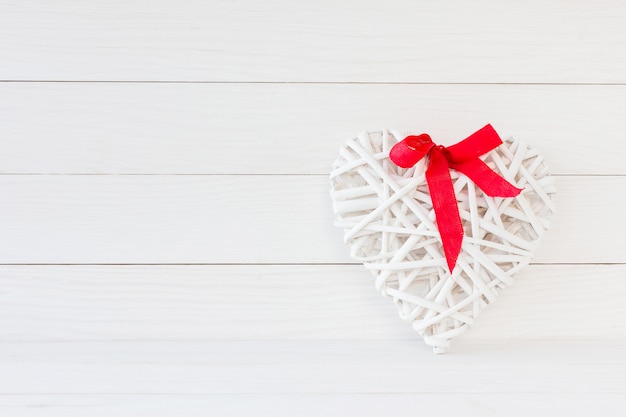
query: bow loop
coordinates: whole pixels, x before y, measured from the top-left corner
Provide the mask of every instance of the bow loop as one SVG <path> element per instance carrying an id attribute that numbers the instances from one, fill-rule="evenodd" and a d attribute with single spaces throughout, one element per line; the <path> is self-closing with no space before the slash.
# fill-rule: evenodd
<path id="1" fill-rule="evenodd" d="M 522 191 L 507 181 L 490 168 L 479 157 L 499 146 L 503 142 L 493 127 L 488 124 L 457 144 L 447 147 L 434 144 L 428 134 L 407 137 L 392 147 L 389 156 L 394 163 L 403 168 L 410 168 L 425 157 L 430 156 L 426 173 L 427 184 L 431 194 L 432 203 L 449 271 L 452 273 L 461 250 L 464 233 L 453 185 L 449 170 L 455 169 L 464 174 L 471 180 L 487 195 L 493 197 L 515 197 Z"/>
<path id="2" fill-rule="evenodd" d="M 448 151 L 450 152 L 451 162 L 456 163 L 461 163 L 474 160 L 502 144 L 502 140 L 501 139 L 493 127 L 489 124 L 488 124 L 465 139 L 454 145 L 447 147 Z"/>
<path id="3" fill-rule="evenodd" d="M 402 141 L 393 146 L 390 152 L 390 157 L 395 164 L 403 168 L 409 168 L 413 166 L 428 154 L 435 145 L 428 133 L 415 136 L 408 136 Z"/>

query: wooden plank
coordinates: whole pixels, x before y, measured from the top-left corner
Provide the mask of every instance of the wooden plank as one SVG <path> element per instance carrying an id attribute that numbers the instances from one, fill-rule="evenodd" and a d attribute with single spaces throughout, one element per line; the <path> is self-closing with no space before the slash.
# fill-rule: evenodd
<path id="1" fill-rule="evenodd" d="M 4 196 L 0 210 L 0 232 L 7 243 L 0 248 L 0 263 L 352 263 L 343 242 L 341 231 L 333 226 L 334 217 L 331 207 L 328 178 L 323 176 L 44 176 L 5 175 L 0 177 L 0 195 Z M 626 259 L 621 243 L 626 231 L 626 223 L 617 221 L 622 214 L 622 195 L 615 191 L 626 189 L 626 177 L 557 177 L 556 215 L 536 257 L 539 263 L 625 263 Z"/>
<path id="2" fill-rule="evenodd" d="M 411 328 L 397 317 L 397 309 L 375 291 L 371 274 L 360 266 L 291 266 L 227 265 L 216 266 L 5 266 L 0 269 L 0 285 L 2 297 L 0 304 L 0 340 L 144 340 L 237 339 L 241 340 L 302 339 L 366 339 L 409 338 L 419 341 Z"/>
<path id="3" fill-rule="evenodd" d="M 218 415 L 225 417 L 247 417 L 251 415 L 279 417 L 292 417 L 295 409 L 300 417 L 343 417 L 347 415 L 366 417 L 376 417 L 390 413 L 401 415 L 413 415 L 425 413 L 437 413 L 441 415 L 461 415 L 469 417 L 478 417 L 504 415 L 511 417 L 527 417 L 531 415 L 565 415 L 573 417 L 587 417 L 596 413 L 609 417 L 622 417 L 626 409 L 622 394 L 552 393 L 548 394 L 508 393 L 486 394 L 481 393 L 463 394 L 318 394 L 242 394 L 220 395 L 169 395 L 161 393 L 144 395 L 0 395 L 0 408 L 11 417 L 64 417 L 78 413 L 85 417 L 135 417 L 139 415 L 149 415 L 153 417 L 166 417 Z"/>
<path id="4" fill-rule="evenodd" d="M 371 275 L 362 266 L 294 265 L 220 265 L 216 266 L 3 266 L 0 270 L 0 341 L 160 340 L 409 340 L 419 352 L 427 348 L 409 324 L 400 320 L 395 306 L 376 292 Z M 503 291 L 494 305 L 483 311 L 472 329 L 461 336 L 457 341 L 547 340 L 580 339 L 584 328 L 584 338 L 600 345 L 613 344 L 612 340 L 626 340 L 626 296 L 626 265 L 531 265 L 519 275 L 514 286 Z"/>
<path id="5" fill-rule="evenodd" d="M 594 341 L 467 343 L 446 356 L 434 356 L 430 350 L 411 341 L 285 341 L 261 342 L 257 340 L 232 342 L 116 342 L 0 343 L 0 372 L 12 378 L 0 378 L 0 392 L 4 394 L 153 394 L 160 393 L 183 394 L 255 394 L 288 393 L 292 394 L 399 393 L 537 393 L 626 394 L 626 360 L 623 356 L 625 341 L 599 344 Z"/>
<path id="6" fill-rule="evenodd" d="M 626 143 L 620 135 L 626 130 L 626 86 L 431 85 L 408 85 L 198 84 L 0 83 L 0 173 L 201 174 L 327 174 L 340 146 L 361 131 L 393 128 L 402 131 L 428 131 L 438 141 L 447 145 L 456 142 L 490 121 L 503 136 L 520 136 L 543 153 L 552 171 L 557 174 L 603 174 L 626 175 L 626 166 L 621 159 L 626 153 Z"/>
<path id="7" fill-rule="evenodd" d="M 600 3 L 532 0 L 513 6 L 495 1 L 465 3 L 456 1 L 420 2 L 401 0 L 382 3 L 375 0 L 361 1 L 358 8 L 348 1 L 326 0 L 308 4 L 279 0 L 241 2 L 181 0 L 174 9 L 168 1 L 98 2 L 83 3 L 67 0 L 52 3 L 40 1 L 6 2 L 0 8 L 0 55 L 3 63 L 0 73 L 1 79 L 54 80 L 190 80 L 213 81 L 296 81 L 467 82 L 626 82 L 626 9 L 623 1 L 609 0 Z"/>

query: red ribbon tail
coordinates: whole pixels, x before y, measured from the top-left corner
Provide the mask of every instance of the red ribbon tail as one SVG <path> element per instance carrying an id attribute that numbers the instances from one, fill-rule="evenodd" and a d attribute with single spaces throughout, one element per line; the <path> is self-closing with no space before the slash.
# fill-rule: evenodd
<path id="1" fill-rule="evenodd" d="M 479 159 L 475 159 L 458 164 L 452 164 L 451 167 L 463 173 L 471 180 L 487 195 L 493 197 L 514 197 L 520 194 L 522 189 L 516 187 L 507 181 L 494 171 L 483 161 Z"/>
<path id="2" fill-rule="evenodd" d="M 426 172 L 426 177 L 431 196 L 434 211 L 436 217 L 436 221 L 440 234 L 444 252 L 450 273 L 452 273 L 461 250 L 464 232 L 458 208 L 457 201 L 449 171 L 449 166 L 445 156 L 438 148 L 434 148 L 430 154 L 430 161 L 429 166 Z"/>

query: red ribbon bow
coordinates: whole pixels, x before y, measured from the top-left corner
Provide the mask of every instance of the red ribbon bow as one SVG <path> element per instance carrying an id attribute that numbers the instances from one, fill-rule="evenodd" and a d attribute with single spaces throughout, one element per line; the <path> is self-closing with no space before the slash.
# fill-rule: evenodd
<path id="1" fill-rule="evenodd" d="M 416 136 L 409 136 L 394 145 L 389 154 L 391 160 L 397 165 L 403 168 L 411 167 L 424 157 L 429 155 L 429 162 L 426 174 L 427 183 L 430 192 L 437 225 L 440 233 L 444 251 L 450 273 L 452 273 L 461 250 L 464 233 L 451 177 L 448 169 L 452 168 L 464 174 L 470 179 L 487 195 L 493 197 L 516 197 L 522 190 L 511 184 L 495 172 L 478 157 L 500 146 L 503 142 L 493 127 L 488 124 L 457 144 L 447 147 L 434 144 L 429 135 L 423 134 Z"/>

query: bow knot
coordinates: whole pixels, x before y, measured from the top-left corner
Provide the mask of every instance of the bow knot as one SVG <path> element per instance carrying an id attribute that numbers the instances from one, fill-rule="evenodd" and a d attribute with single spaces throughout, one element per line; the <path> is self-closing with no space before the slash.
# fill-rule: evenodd
<path id="1" fill-rule="evenodd" d="M 454 145 L 447 147 L 435 144 L 429 135 L 424 134 L 408 136 L 393 146 L 389 155 L 391 160 L 397 165 L 403 168 L 410 168 L 425 157 L 429 157 L 428 167 L 426 173 L 426 178 L 431 197 L 437 225 L 441 236 L 444 252 L 450 273 L 452 273 L 461 250 L 464 233 L 453 185 L 449 170 L 454 169 L 464 174 L 471 180 L 487 195 L 493 197 L 514 197 L 520 194 L 521 190 L 507 181 L 495 172 L 483 161 L 479 157 L 499 146 L 503 142 L 493 127 L 488 124 L 462 141 Z"/>
<path id="2" fill-rule="evenodd" d="M 437 150 L 448 154 L 449 156 L 449 152 L 445 146 L 441 145 L 435 145 L 433 148 Z"/>

